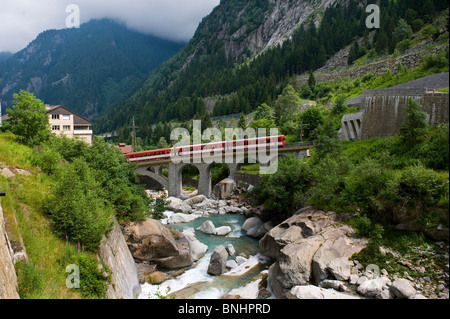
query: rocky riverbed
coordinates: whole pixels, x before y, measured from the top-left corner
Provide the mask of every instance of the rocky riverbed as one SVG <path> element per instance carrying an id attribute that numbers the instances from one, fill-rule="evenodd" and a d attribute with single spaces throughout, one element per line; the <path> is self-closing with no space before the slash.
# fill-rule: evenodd
<path id="1" fill-rule="evenodd" d="M 227 200 L 212 200 L 186 191 L 181 198 L 168 198 L 170 205 L 161 222 L 150 219 L 140 224 L 129 224 L 124 227 L 124 233 L 133 256 L 137 263 L 142 292 L 139 298 L 150 298 L 257 299 L 278 298 L 301 299 L 357 299 L 361 298 L 400 299 L 448 298 L 448 269 L 440 269 L 442 281 L 432 282 L 427 278 L 412 278 L 408 273 L 390 274 L 380 265 L 363 265 L 351 257 L 365 248 L 368 240 L 357 236 L 354 230 L 343 220 L 349 216 L 317 210 L 313 207 L 305 207 L 280 224 L 274 225 L 265 215 L 262 207 L 255 207 L 246 199 L 237 195 Z M 397 253 L 382 247 L 386 253 Z M 400 254 L 398 262 L 406 262 Z M 155 198 L 163 193 L 152 193 Z"/>

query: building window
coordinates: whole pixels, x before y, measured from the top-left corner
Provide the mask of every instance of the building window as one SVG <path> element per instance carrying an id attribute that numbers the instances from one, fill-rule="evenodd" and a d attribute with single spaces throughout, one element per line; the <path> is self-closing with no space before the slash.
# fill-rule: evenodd
<path id="1" fill-rule="evenodd" d="M 70 120 L 70 115 L 62 115 L 62 119 L 65 120 Z"/>
<path id="2" fill-rule="evenodd" d="M 59 114 L 52 114 L 52 119 L 55 120 L 59 120 L 60 118 Z"/>
<path id="3" fill-rule="evenodd" d="M 64 131 L 70 131 L 71 127 L 70 125 L 64 125 L 63 128 Z"/>
<path id="4" fill-rule="evenodd" d="M 52 131 L 60 131 L 60 126 L 58 125 L 53 125 L 52 127 Z"/>

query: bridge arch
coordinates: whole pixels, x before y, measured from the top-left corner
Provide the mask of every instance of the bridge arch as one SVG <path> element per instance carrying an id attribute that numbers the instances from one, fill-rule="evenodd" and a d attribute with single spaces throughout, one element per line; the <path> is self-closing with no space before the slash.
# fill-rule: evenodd
<path id="1" fill-rule="evenodd" d="M 152 166 L 148 166 L 139 167 L 135 172 L 136 174 L 146 176 L 152 179 L 161 185 L 164 189 L 169 189 L 169 179 L 162 174 L 162 165 Z"/>

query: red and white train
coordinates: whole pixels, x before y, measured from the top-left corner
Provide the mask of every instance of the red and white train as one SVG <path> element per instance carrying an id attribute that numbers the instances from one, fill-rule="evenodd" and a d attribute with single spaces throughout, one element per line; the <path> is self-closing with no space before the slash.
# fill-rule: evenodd
<path id="1" fill-rule="evenodd" d="M 226 141 L 204 144 L 192 145 L 176 147 L 165 149 L 154 150 L 142 152 L 132 153 L 126 155 L 129 162 L 137 162 L 157 160 L 168 160 L 177 155 L 180 157 L 192 156 L 205 154 L 207 152 L 220 152 L 250 150 L 260 148 L 283 148 L 286 144 L 286 140 L 285 136 L 268 136 L 270 137 L 254 138 L 231 141 Z"/>

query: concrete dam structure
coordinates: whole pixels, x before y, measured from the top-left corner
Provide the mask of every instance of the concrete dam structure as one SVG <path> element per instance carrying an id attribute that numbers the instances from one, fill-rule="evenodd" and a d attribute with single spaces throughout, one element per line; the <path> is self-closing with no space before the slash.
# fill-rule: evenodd
<path id="1" fill-rule="evenodd" d="M 449 122 L 449 93 L 443 93 L 432 90 L 413 88 L 389 88 L 391 89 L 368 90 L 364 91 L 361 97 L 360 112 L 346 115 L 342 118 L 342 128 L 340 132 L 341 140 L 351 141 L 393 136 L 397 135 L 403 123 L 408 110 L 409 100 L 412 99 L 416 101 L 422 106 L 422 110 L 427 113 L 429 126 L 435 126 L 439 124 Z"/>

